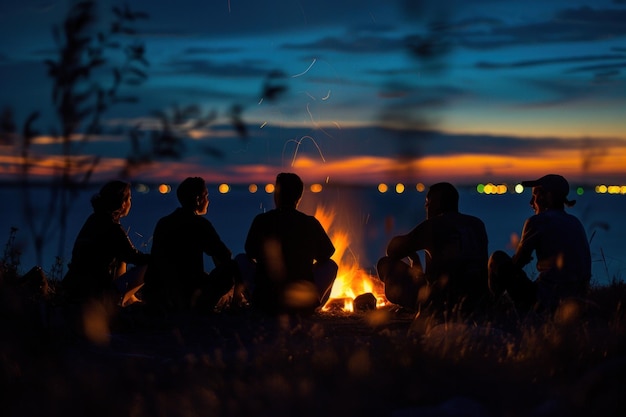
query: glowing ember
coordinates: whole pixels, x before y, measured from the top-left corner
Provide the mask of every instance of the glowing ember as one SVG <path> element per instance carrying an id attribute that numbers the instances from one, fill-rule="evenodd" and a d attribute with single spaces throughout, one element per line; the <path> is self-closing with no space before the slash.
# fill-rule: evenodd
<path id="1" fill-rule="evenodd" d="M 332 258 L 338 265 L 338 273 L 331 291 L 330 297 L 322 308 L 323 312 L 335 308 L 339 303 L 343 303 L 342 311 L 354 312 L 354 299 L 360 295 L 370 293 L 376 297 L 376 307 L 385 306 L 388 302 L 385 296 L 384 291 L 384 284 L 376 277 L 372 276 L 358 266 L 358 260 L 353 257 L 350 259 L 344 259 L 344 255 L 350 244 L 350 240 L 347 232 L 340 230 L 333 226 L 335 214 L 326 210 L 322 207 L 317 207 L 315 215 L 329 235 L 336 249 Z"/>

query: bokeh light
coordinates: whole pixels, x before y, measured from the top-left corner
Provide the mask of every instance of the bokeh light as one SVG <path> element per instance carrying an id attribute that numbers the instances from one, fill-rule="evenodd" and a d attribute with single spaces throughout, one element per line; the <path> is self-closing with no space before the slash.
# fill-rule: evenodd
<path id="1" fill-rule="evenodd" d="M 387 184 L 381 183 L 378 186 L 378 191 L 381 193 L 386 193 L 388 191 L 388 187 Z"/>
<path id="2" fill-rule="evenodd" d="M 223 194 L 227 193 L 230 191 L 230 187 L 228 184 L 222 183 L 224 184 L 220 184 L 218 188 L 218 191 Z"/>
<path id="3" fill-rule="evenodd" d="M 404 184 L 400 183 L 397 183 L 395 189 L 396 193 L 400 194 L 404 192 L 405 190 L 405 188 Z"/>
<path id="4" fill-rule="evenodd" d="M 249 192 L 252 193 L 256 193 L 258 190 L 258 186 L 255 184 L 250 184 L 248 187 Z"/>
<path id="5" fill-rule="evenodd" d="M 421 193 L 422 192 L 424 192 L 425 188 L 426 188 L 424 184 L 422 183 L 417 183 L 416 186 L 416 190 Z"/>
<path id="6" fill-rule="evenodd" d="M 158 191 L 162 194 L 166 194 L 170 192 L 171 192 L 171 187 L 167 184 L 160 184 L 158 188 Z"/>
<path id="7" fill-rule="evenodd" d="M 135 185 L 135 190 L 140 193 L 148 193 L 150 189 L 146 184 L 140 184 L 142 183 Z"/>
<path id="8" fill-rule="evenodd" d="M 271 184 L 266 184 L 265 188 L 265 192 L 269 194 L 269 193 L 273 193 L 275 188 L 274 184 L 273 184 L 269 183 Z"/>
<path id="9" fill-rule="evenodd" d="M 312 184 L 310 187 L 310 191 L 314 193 L 318 193 L 322 191 L 323 188 L 321 184 L 317 183 L 316 184 Z"/>

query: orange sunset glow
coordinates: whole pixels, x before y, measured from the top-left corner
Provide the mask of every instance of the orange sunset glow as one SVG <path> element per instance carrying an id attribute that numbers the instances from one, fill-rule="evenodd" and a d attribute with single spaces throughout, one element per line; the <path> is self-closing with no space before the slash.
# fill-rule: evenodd
<path id="1" fill-rule="evenodd" d="M 397 159 L 391 157 L 355 156 L 339 158 L 328 158 L 325 162 L 305 155 L 298 156 L 292 164 L 278 169 L 297 172 L 308 182 L 327 182 L 342 184 L 376 184 L 381 181 L 395 182 L 410 181 L 432 182 L 443 180 L 459 183 L 470 183 L 496 179 L 513 181 L 537 176 L 549 171 L 558 172 L 574 180 L 585 182 L 602 182 L 603 178 L 626 177 L 626 146 L 622 148 L 615 147 L 587 153 L 577 149 L 554 152 L 548 151 L 533 155 L 511 156 L 461 154 L 445 156 L 427 156 L 399 164 Z M 190 172 L 195 172 L 211 182 L 236 183 L 273 182 L 277 168 L 261 164 L 241 166 L 234 164 L 226 169 L 219 169 L 204 165 L 197 165 L 192 161 L 182 162 L 156 162 L 141 169 L 140 177 L 156 181 L 182 179 Z M 64 162 L 61 158 L 52 156 L 33 159 L 29 172 L 32 179 L 41 181 L 53 175 Z M 102 157 L 93 175 L 94 179 L 114 177 L 124 165 L 124 160 Z M 14 178 L 20 171 L 22 159 L 17 156 L 0 156 L 0 176 L 5 179 Z M 75 157 L 77 170 L 82 157 Z"/>

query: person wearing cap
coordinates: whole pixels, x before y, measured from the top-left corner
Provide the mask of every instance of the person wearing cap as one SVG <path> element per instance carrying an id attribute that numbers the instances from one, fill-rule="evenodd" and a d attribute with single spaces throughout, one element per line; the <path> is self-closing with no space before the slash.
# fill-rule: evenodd
<path id="1" fill-rule="evenodd" d="M 203 216 L 207 213 L 209 204 L 208 191 L 204 179 L 199 177 L 188 177 L 179 184 L 176 191 L 180 206 L 157 222 L 154 232 L 151 252 L 152 256 L 145 275 L 144 300 L 149 310 L 155 312 L 174 312 L 189 311 L 203 313 L 211 313 L 221 297 L 228 293 L 239 279 L 237 266 L 232 257 L 231 251 L 222 240 L 211 222 Z M 215 268 L 208 274 L 204 267 L 204 254 L 212 257 Z"/>
<path id="2" fill-rule="evenodd" d="M 386 248 L 387 255 L 379 260 L 377 264 L 378 277 L 385 283 L 386 297 L 392 302 L 412 310 L 429 308 L 439 312 L 456 308 L 464 312 L 471 313 L 488 299 L 487 272 L 488 248 L 488 239 L 484 223 L 479 218 L 458 212 L 459 193 L 451 183 L 441 182 L 430 187 L 425 199 L 426 218 L 407 234 L 393 237 Z M 417 251 L 424 250 L 425 270 L 423 270 Z"/>
<path id="3" fill-rule="evenodd" d="M 567 199 L 570 185 L 562 175 L 550 174 L 533 181 L 525 181 L 521 183 L 524 187 L 532 187 L 532 196 L 530 202 L 535 214 L 525 221 L 520 241 L 512 258 L 503 251 L 494 251 L 489 260 L 489 287 L 494 296 L 500 296 L 506 291 L 519 309 L 554 309 L 564 298 L 584 296 L 588 288 L 591 276 L 591 257 L 589 244 L 584 228 L 579 219 L 565 211 L 565 206 L 571 207 L 576 203 Z M 537 259 L 536 267 L 539 272 L 537 279 L 533 281 L 525 273 L 522 268 L 531 262 L 533 251 Z"/>

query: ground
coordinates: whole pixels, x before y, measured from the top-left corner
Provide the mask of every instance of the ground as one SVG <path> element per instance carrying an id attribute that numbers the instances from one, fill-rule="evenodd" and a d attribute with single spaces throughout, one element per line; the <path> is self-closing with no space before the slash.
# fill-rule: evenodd
<path id="1" fill-rule="evenodd" d="M 0 346 L 1 416 L 321 416 L 549 416 L 626 415 L 626 400 L 622 397 L 626 383 L 626 340 L 621 303 L 613 304 L 608 316 L 595 305 L 574 304 L 549 318 L 511 315 L 502 319 L 421 315 L 391 307 L 355 313 L 317 313 L 305 316 L 265 316 L 250 310 L 227 311 L 200 316 L 182 315 L 157 318 L 145 315 L 140 306 L 119 311 L 112 316 L 97 308 L 82 317 L 91 324 L 85 336 L 74 333 L 62 308 L 39 304 L 13 305 L 4 298 L 2 317 L 4 339 Z"/>

